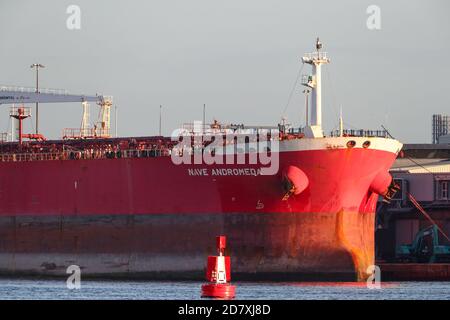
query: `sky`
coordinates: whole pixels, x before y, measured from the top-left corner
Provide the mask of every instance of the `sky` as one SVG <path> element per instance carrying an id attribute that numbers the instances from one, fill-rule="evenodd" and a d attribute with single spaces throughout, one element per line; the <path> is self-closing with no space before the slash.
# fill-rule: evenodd
<path id="1" fill-rule="evenodd" d="M 0 85 L 35 86 L 35 75 L 30 65 L 37 62 L 46 66 L 40 73 L 40 87 L 65 89 L 72 93 L 112 95 L 118 111 L 118 133 L 122 136 L 157 135 L 159 130 L 159 106 L 162 105 L 162 131 L 166 136 L 182 124 L 202 119 L 203 104 L 206 104 L 206 117 L 209 122 L 216 119 L 224 123 L 244 123 L 250 125 L 276 125 L 284 115 L 295 126 L 304 126 L 305 108 L 301 84 L 296 84 L 290 101 L 289 96 L 299 72 L 303 53 L 313 51 L 316 37 L 320 38 L 332 63 L 323 68 L 323 124 L 325 133 L 337 128 L 339 111 L 341 107 L 346 128 L 380 129 L 384 125 L 393 136 L 405 143 L 431 143 L 431 118 L 434 113 L 450 113 L 450 49 L 450 2 L 443 0 L 420 1 L 414 0 L 342 0 L 303 1 L 295 0 L 148 0 L 112 1 L 42 0 L 38 1 L 0 0 Z M 81 104 L 65 104 L 46 104 L 40 106 L 40 131 L 49 138 L 59 138 L 63 128 L 75 128 L 81 126 Z M 80 29 L 69 29 L 66 21 L 71 17 L 66 11 L 71 4 L 80 7 Z M 371 4 L 380 8 L 380 29 L 369 29 L 366 24 L 371 15 L 366 12 Z M 0 132 L 7 132 L 9 125 L 8 106 L 0 105 Z M 91 118 L 97 118 L 97 107 L 91 106 Z M 28 121 L 27 130 L 32 131 L 32 121 Z M 301 73 L 311 72 L 306 64 Z"/>

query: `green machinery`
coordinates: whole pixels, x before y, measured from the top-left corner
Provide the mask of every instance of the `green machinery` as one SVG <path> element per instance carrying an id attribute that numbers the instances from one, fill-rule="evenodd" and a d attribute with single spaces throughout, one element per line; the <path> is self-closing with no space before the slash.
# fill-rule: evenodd
<path id="1" fill-rule="evenodd" d="M 450 245 L 443 245 L 439 243 L 439 230 L 437 225 L 434 224 L 419 231 L 416 235 L 412 244 L 398 246 L 396 252 L 396 256 L 397 260 L 403 261 L 425 263 L 445 262 L 450 261 Z"/>

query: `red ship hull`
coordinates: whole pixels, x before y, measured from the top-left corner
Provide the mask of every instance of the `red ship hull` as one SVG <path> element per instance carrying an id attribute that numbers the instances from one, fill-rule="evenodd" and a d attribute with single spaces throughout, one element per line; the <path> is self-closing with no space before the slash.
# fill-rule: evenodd
<path id="1" fill-rule="evenodd" d="M 211 239 L 220 234 L 227 234 L 234 275 L 249 278 L 271 275 L 272 279 L 290 277 L 297 279 L 365 279 L 367 266 L 374 264 L 374 214 L 378 195 L 370 188 L 379 173 L 388 171 L 401 145 L 397 142 L 396 149 L 348 148 L 343 147 L 314 150 L 295 150 L 279 152 L 280 171 L 275 175 L 254 175 L 257 165 L 174 165 L 169 157 L 112 159 L 60 160 L 0 163 L 0 273 L 64 275 L 68 265 L 80 265 L 84 276 L 107 276 L 185 278 L 201 279 L 204 272 L 205 257 L 214 250 Z M 284 200 L 282 170 L 290 165 L 300 168 L 309 179 L 308 187 L 301 193 Z M 212 169 L 227 169 L 222 175 L 213 175 Z"/>

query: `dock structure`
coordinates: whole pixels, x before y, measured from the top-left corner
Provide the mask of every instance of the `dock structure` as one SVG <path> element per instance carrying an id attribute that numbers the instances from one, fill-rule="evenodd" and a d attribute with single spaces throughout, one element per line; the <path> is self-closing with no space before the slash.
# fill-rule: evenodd
<path id="1" fill-rule="evenodd" d="M 450 281 L 450 263 L 435 263 L 431 264 L 417 263 L 383 263 L 379 265 L 381 272 L 382 281 Z"/>
<path id="2" fill-rule="evenodd" d="M 450 144 L 404 144 L 402 155 L 398 157 L 390 172 L 400 189 L 389 204 L 381 206 L 377 213 L 376 245 L 377 259 L 382 271 L 383 280 L 414 281 L 433 281 L 450 280 L 450 256 L 438 261 L 420 261 L 423 263 L 415 263 L 418 261 L 404 261 L 398 255 L 400 247 L 413 243 L 416 236 L 423 230 L 434 224 L 441 230 L 436 240 L 441 246 L 449 246 L 448 236 L 450 232 Z M 411 199 L 410 194 L 425 211 L 429 217 L 424 216 Z"/>

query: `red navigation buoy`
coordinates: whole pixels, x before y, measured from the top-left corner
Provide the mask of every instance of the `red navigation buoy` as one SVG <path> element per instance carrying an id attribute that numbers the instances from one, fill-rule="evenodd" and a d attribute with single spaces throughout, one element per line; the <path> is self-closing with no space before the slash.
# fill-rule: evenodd
<path id="1" fill-rule="evenodd" d="M 231 279 L 230 260 L 230 256 L 224 256 L 224 252 L 226 247 L 226 236 L 218 236 L 216 239 L 217 247 L 219 254 L 218 256 L 208 256 L 206 274 L 206 280 L 210 283 L 203 284 L 201 288 L 202 297 L 230 299 L 235 297 L 235 286 L 228 283 Z"/>

